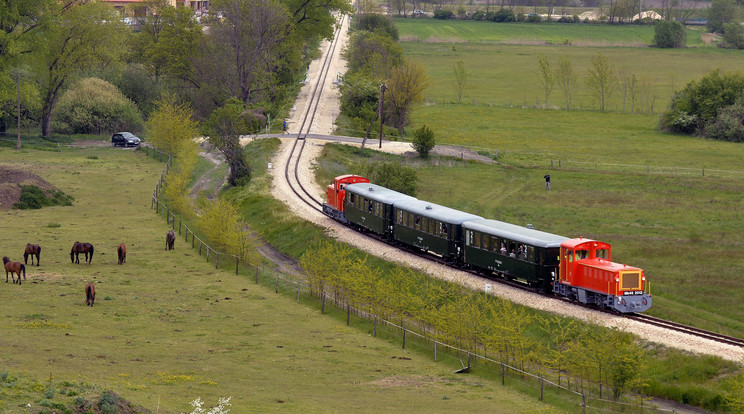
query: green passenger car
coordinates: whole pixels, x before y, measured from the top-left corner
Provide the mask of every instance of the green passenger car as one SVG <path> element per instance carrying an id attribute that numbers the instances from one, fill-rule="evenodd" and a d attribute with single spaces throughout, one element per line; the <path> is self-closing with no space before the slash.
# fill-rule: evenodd
<path id="1" fill-rule="evenodd" d="M 483 219 L 465 222 L 463 226 L 465 239 L 464 254 L 464 261 L 473 267 L 511 279 L 515 279 L 541 289 L 550 290 L 550 283 L 558 273 L 560 244 L 569 238 L 494 220 Z"/>
<path id="2" fill-rule="evenodd" d="M 451 262 L 459 262 L 462 257 L 462 225 L 469 220 L 483 219 L 478 216 L 417 199 L 396 201 L 394 205 L 395 209 L 394 239 L 404 244 L 416 247 L 439 255 Z"/>
<path id="3" fill-rule="evenodd" d="M 348 184 L 345 188 L 346 194 L 344 202 L 345 217 L 350 223 L 380 235 L 388 239 L 392 239 L 394 202 L 405 200 L 416 200 L 412 197 L 371 183 Z"/>

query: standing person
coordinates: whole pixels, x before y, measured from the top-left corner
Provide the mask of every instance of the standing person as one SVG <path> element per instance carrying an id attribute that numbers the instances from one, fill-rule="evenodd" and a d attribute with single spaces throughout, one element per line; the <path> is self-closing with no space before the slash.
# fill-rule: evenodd
<path id="1" fill-rule="evenodd" d="M 283 134 L 286 134 L 287 132 L 287 123 L 286 118 L 283 122 Z"/>
<path id="2" fill-rule="evenodd" d="M 544 177 L 546 184 L 546 191 L 551 189 L 551 184 L 550 186 L 551 179 L 549 174 L 546 174 Z"/>

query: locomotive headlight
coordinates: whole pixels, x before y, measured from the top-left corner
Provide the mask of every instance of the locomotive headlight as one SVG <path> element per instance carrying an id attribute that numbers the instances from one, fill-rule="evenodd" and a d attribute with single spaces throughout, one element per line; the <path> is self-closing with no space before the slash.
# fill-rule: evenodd
<path id="1" fill-rule="evenodd" d="M 551 276 L 554 277 L 555 277 L 555 272 L 551 272 Z"/>
<path id="2" fill-rule="evenodd" d="M 643 276 L 642 276 L 641 280 L 644 281 L 646 281 L 645 275 Z"/>
<path id="3" fill-rule="evenodd" d="M 616 277 L 615 281 L 617 282 L 615 283 L 619 283 L 620 281 L 619 277 Z"/>

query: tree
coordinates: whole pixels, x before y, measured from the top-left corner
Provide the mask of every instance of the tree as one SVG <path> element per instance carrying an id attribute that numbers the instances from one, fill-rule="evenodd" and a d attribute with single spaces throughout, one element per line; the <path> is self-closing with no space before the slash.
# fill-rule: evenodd
<path id="1" fill-rule="evenodd" d="M 392 71 L 391 76 L 387 84 L 388 88 L 388 96 L 387 103 L 392 116 L 388 118 L 398 130 L 400 135 L 404 135 L 404 128 L 408 121 L 408 115 L 413 105 L 423 99 L 423 91 L 429 86 L 430 82 L 423 66 L 416 61 L 408 61 L 405 63 L 395 67 Z"/>
<path id="2" fill-rule="evenodd" d="M 49 136 L 54 109 L 61 92 L 73 75 L 78 71 L 100 65 L 106 65 L 118 60 L 122 54 L 128 31 L 120 20 L 119 15 L 110 4 L 101 2 L 74 2 L 68 3 L 57 3 L 57 19 L 44 34 L 44 47 L 39 50 L 39 63 L 35 65 L 43 98 L 41 126 L 43 136 Z"/>
<path id="3" fill-rule="evenodd" d="M 215 87 L 223 91 L 224 95 L 237 97 L 246 105 L 261 101 L 257 93 L 269 91 L 273 87 L 275 73 L 291 30 L 292 16 L 285 5 L 276 0 L 217 0 L 212 2 L 211 9 L 223 13 L 225 18 L 213 20 L 210 29 L 212 43 L 204 58 L 209 59 L 219 58 L 219 66 L 213 67 L 208 76 L 216 82 Z"/>
<path id="4" fill-rule="evenodd" d="M 185 146 L 195 146 L 194 138 L 198 136 L 198 124 L 193 118 L 193 111 L 189 104 L 179 102 L 179 100 L 174 94 L 165 94 L 155 103 L 156 107 L 149 120 L 145 124 L 147 136 L 154 146 L 174 155 L 182 150 L 180 149 Z"/>
<path id="5" fill-rule="evenodd" d="M 600 110 L 604 112 L 607 99 L 609 98 L 614 90 L 615 75 L 613 69 L 610 65 L 606 56 L 600 54 L 592 57 L 592 66 L 589 68 L 586 81 L 596 101 L 600 102 Z"/>
<path id="6" fill-rule="evenodd" d="M 738 98 L 734 104 L 720 109 L 714 119 L 705 126 L 704 135 L 709 138 L 713 139 L 736 142 L 744 142 L 744 94 Z"/>
<path id="7" fill-rule="evenodd" d="M 574 70 L 570 60 L 567 56 L 562 56 L 559 60 L 558 66 L 556 69 L 555 78 L 557 83 L 561 88 L 565 98 L 566 106 L 566 110 L 570 110 L 572 99 L 578 86 L 578 77 Z"/>
<path id="8" fill-rule="evenodd" d="M 210 143 L 224 155 L 230 167 L 230 174 L 228 181 L 231 186 L 245 185 L 250 180 L 251 169 L 245 160 L 243 149 L 239 141 L 240 135 L 249 133 L 256 125 L 256 119 L 251 115 L 250 111 L 246 111 L 241 101 L 233 98 L 222 107 L 215 110 L 204 124 L 204 130 Z"/>
<path id="9" fill-rule="evenodd" d="M 719 42 L 718 46 L 722 48 L 739 49 L 744 49 L 744 28 L 741 24 L 737 23 L 726 23 L 723 25 L 724 31 L 722 38 L 722 42 Z"/>
<path id="10" fill-rule="evenodd" d="M 730 23 L 738 21 L 740 13 L 739 12 L 739 8 L 735 0 L 713 0 L 708 10 L 708 14 L 707 29 L 713 33 L 723 33 L 725 23 Z"/>
<path id="11" fill-rule="evenodd" d="M 60 123 L 56 128 L 69 133 L 101 133 L 105 131 L 110 132 L 118 130 L 140 130 L 143 123 L 142 117 L 134 102 L 128 99 L 113 85 L 99 78 L 84 78 L 71 86 L 59 100 L 59 108 L 55 117 L 55 122 Z"/>
<path id="12" fill-rule="evenodd" d="M 660 48 L 682 48 L 686 47 L 686 29 L 684 25 L 678 21 L 664 20 L 659 20 L 655 22 L 654 27 L 655 32 L 652 44 L 653 45 Z"/>
<path id="13" fill-rule="evenodd" d="M 457 103 L 460 104 L 464 88 L 466 84 L 467 80 L 467 74 L 464 63 L 463 61 L 458 61 L 454 67 L 454 73 L 455 77 L 457 94 L 458 98 Z"/>
<path id="14" fill-rule="evenodd" d="M 436 145 L 434 137 L 434 133 L 425 124 L 423 126 L 414 131 L 414 137 L 412 141 L 412 145 L 421 158 L 427 158 L 429 153 L 434 147 Z"/>
<path id="15" fill-rule="evenodd" d="M 542 88 L 545 94 L 545 109 L 548 105 L 549 96 L 555 84 L 555 75 L 547 58 L 543 55 L 538 55 L 538 69 L 539 81 Z"/>

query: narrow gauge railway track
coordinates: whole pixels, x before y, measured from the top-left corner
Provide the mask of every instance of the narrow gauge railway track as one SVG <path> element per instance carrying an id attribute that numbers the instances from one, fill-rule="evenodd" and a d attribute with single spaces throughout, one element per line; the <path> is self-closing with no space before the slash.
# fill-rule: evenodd
<path id="1" fill-rule="evenodd" d="M 681 324 L 661 319 L 645 314 L 627 314 L 625 317 L 639 322 L 656 326 L 666 329 L 675 331 L 718 342 L 739 347 L 744 347 L 744 340 L 737 338 Z"/>
<path id="2" fill-rule="evenodd" d="M 286 163 L 285 170 L 285 177 L 289 186 L 297 197 L 310 207 L 322 213 L 322 202 L 314 197 L 302 184 L 299 178 L 299 164 L 310 130 L 321 100 L 324 87 L 330 72 L 331 63 L 338 45 L 340 35 L 343 25 L 339 22 L 330 45 L 324 57 L 321 69 L 315 83 L 306 108 L 294 142 Z M 293 165 L 293 173 L 290 173 L 290 165 Z M 350 17 L 341 15 L 341 19 L 346 19 Z"/>
<path id="3" fill-rule="evenodd" d="M 321 99 L 323 89 L 327 80 L 332 59 L 338 44 L 339 35 L 342 25 L 339 25 L 324 57 L 322 67 L 313 87 L 313 91 L 310 97 L 297 135 L 289 154 L 285 168 L 285 178 L 293 193 L 304 203 L 314 210 L 322 213 L 322 201 L 313 196 L 302 184 L 299 178 L 299 163 L 304 150 L 307 138 Z M 639 322 L 713 341 L 739 347 L 744 347 L 744 340 L 733 337 L 715 333 L 642 314 L 625 314 L 624 317 Z M 521 283 L 502 278 L 488 276 L 475 270 L 457 267 L 437 256 L 416 249 L 406 248 L 406 252 L 433 262 L 463 271 L 475 276 L 482 277 L 508 286 L 543 295 L 550 296 L 546 293 L 536 291 Z M 362 234 L 384 243 L 389 243 L 381 237 L 373 233 L 363 231 Z M 562 301 L 571 302 L 568 298 Z M 603 311 L 609 313 L 614 313 L 610 311 Z M 554 298 L 561 300 L 558 296 Z M 600 311 L 604 310 L 592 308 Z"/>

